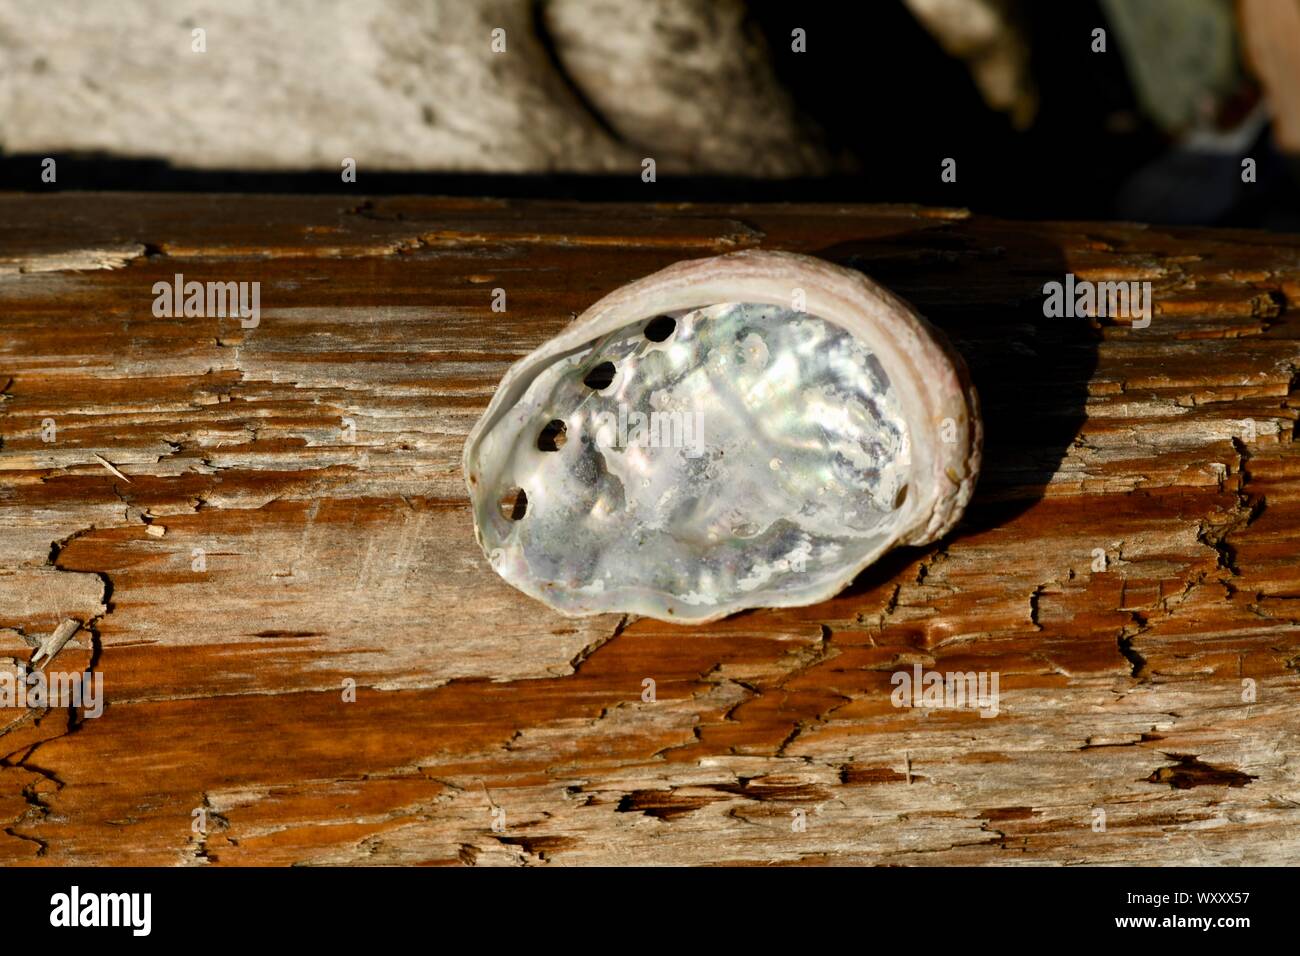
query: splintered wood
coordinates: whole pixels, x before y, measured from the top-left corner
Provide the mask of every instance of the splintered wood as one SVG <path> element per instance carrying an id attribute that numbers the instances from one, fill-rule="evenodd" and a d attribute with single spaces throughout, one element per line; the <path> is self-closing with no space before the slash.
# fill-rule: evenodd
<path id="1" fill-rule="evenodd" d="M 102 672 L 106 705 L 97 719 L 69 708 L 6 710 L 0 723 L 0 862 L 64 864 L 539 863 L 1295 863 L 1300 856 L 1300 459 L 1293 441 L 1300 348 L 1300 237 L 1131 225 L 1009 223 L 946 210 L 888 207 L 590 205 L 433 198 L 358 199 L 60 194 L 0 197 L 0 641 L 13 668 L 48 647 L 43 672 Z M 858 267 L 909 299 L 947 332 L 971 366 L 988 426 L 983 476 L 962 526 L 936 547 L 890 554 L 837 598 L 809 608 L 747 613 L 701 628 L 617 617 L 565 620 L 502 583 L 476 548 L 459 462 L 463 440 L 506 368 L 607 291 L 679 259 L 753 247 L 801 251 Z M 1044 284 L 1074 282 L 1151 282 L 1152 322 L 1044 316 Z M 260 283 L 260 319 L 154 309 L 155 285 Z M 953 674 L 997 688 L 993 708 L 952 701 Z M 59 650 L 69 620 L 84 630 Z"/>

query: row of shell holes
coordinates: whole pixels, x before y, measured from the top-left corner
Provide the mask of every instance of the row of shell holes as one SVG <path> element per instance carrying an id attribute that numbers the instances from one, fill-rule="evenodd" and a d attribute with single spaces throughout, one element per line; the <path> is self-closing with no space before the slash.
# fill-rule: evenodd
<path id="1" fill-rule="evenodd" d="M 528 503 L 526 492 L 521 487 L 511 487 L 499 500 L 501 515 L 512 521 L 519 521 L 526 515 Z M 537 448 L 544 452 L 557 452 L 566 442 L 566 423 L 559 419 L 553 419 L 544 426 L 538 435 Z M 612 362 L 606 361 L 597 364 L 588 371 L 582 382 L 589 388 L 596 391 L 602 391 L 611 385 L 617 370 Z M 645 337 L 652 342 L 666 341 L 676 330 L 676 320 L 669 316 L 660 315 L 648 321 L 643 330 Z"/>

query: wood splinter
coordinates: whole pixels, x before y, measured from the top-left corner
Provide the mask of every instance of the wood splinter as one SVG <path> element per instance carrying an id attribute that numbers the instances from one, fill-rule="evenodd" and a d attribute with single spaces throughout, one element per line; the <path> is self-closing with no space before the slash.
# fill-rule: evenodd
<path id="1" fill-rule="evenodd" d="M 120 471 L 112 464 L 104 458 L 96 453 L 93 453 L 93 457 L 97 460 L 112 474 L 130 484 L 130 479 Z"/>
<path id="2" fill-rule="evenodd" d="M 80 628 L 80 623 L 74 619 L 68 618 L 62 621 L 55 630 L 42 641 L 32 656 L 30 663 L 34 665 L 43 658 L 47 658 L 47 662 L 53 659 Z"/>

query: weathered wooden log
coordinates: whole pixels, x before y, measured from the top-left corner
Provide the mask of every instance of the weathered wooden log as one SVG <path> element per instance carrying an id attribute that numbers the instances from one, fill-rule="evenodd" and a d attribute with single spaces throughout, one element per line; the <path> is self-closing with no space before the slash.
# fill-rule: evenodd
<path id="1" fill-rule="evenodd" d="M 1295 862 L 1299 819 L 1300 463 L 1293 441 L 1300 324 L 1288 305 L 1300 291 L 1300 239 L 1256 233 L 1089 223 L 1010 223 L 947 210 L 896 207 L 595 205 L 428 198 L 357 199 L 62 194 L 0 197 L 0 631 L 12 671 L 44 647 L 46 672 L 102 672 L 106 704 L 99 718 L 58 706 L 0 712 L 0 861 L 54 863 L 708 863 Z M 701 628 L 614 617 L 562 619 L 495 577 L 475 544 L 458 460 L 464 438 L 505 369 L 602 294 L 678 259 L 758 246 L 816 254 L 860 268 L 910 300 L 948 333 L 971 367 L 988 426 L 983 476 L 963 524 L 935 547 L 893 553 L 836 599 L 809 608 L 749 612 Z M 1151 281 L 1153 321 L 1044 317 L 1043 285 L 1076 279 Z M 260 282 L 260 321 L 248 329 L 238 316 L 155 316 L 155 285 L 185 281 Z M 996 674 L 998 709 L 898 706 L 895 673 Z M 505 289 L 506 312 L 492 312 L 493 289 Z"/>

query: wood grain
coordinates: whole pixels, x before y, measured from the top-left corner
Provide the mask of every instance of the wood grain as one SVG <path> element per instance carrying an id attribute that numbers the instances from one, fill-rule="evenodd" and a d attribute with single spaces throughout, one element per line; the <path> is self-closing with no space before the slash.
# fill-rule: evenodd
<path id="1" fill-rule="evenodd" d="M 1110 863 L 1292 863 L 1300 856 L 1300 565 L 1300 459 L 1293 442 L 1300 349 L 1300 237 L 1095 223 L 1010 223 L 951 210 L 864 206 L 599 205 L 430 198 L 0 194 L 0 655 L 21 662 L 67 618 L 84 625 L 47 667 L 103 672 L 108 706 L 97 720 L 61 708 L 0 712 L 0 862 L 53 864 Z M 752 612 L 694 629 L 617 616 L 564 620 L 496 578 L 475 546 L 458 455 L 502 372 L 606 291 L 679 259 L 757 246 L 813 253 L 860 268 L 909 299 L 948 332 L 971 366 L 988 423 L 984 474 L 964 524 L 935 548 L 893 553 L 836 599 L 806 609 Z M 1109 320 L 1044 318 L 1042 285 L 1069 272 L 1082 279 L 1151 280 L 1157 311 L 1148 329 Z M 261 325 L 243 330 L 236 318 L 155 318 L 152 286 L 179 273 L 188 280 L 261 282 Z M 1000 713 L 893 707 L 891 673 L 913 668 L 1000 674 Z M 507 290 L 508 311 L 491 312 L 492 289 Z"/>

